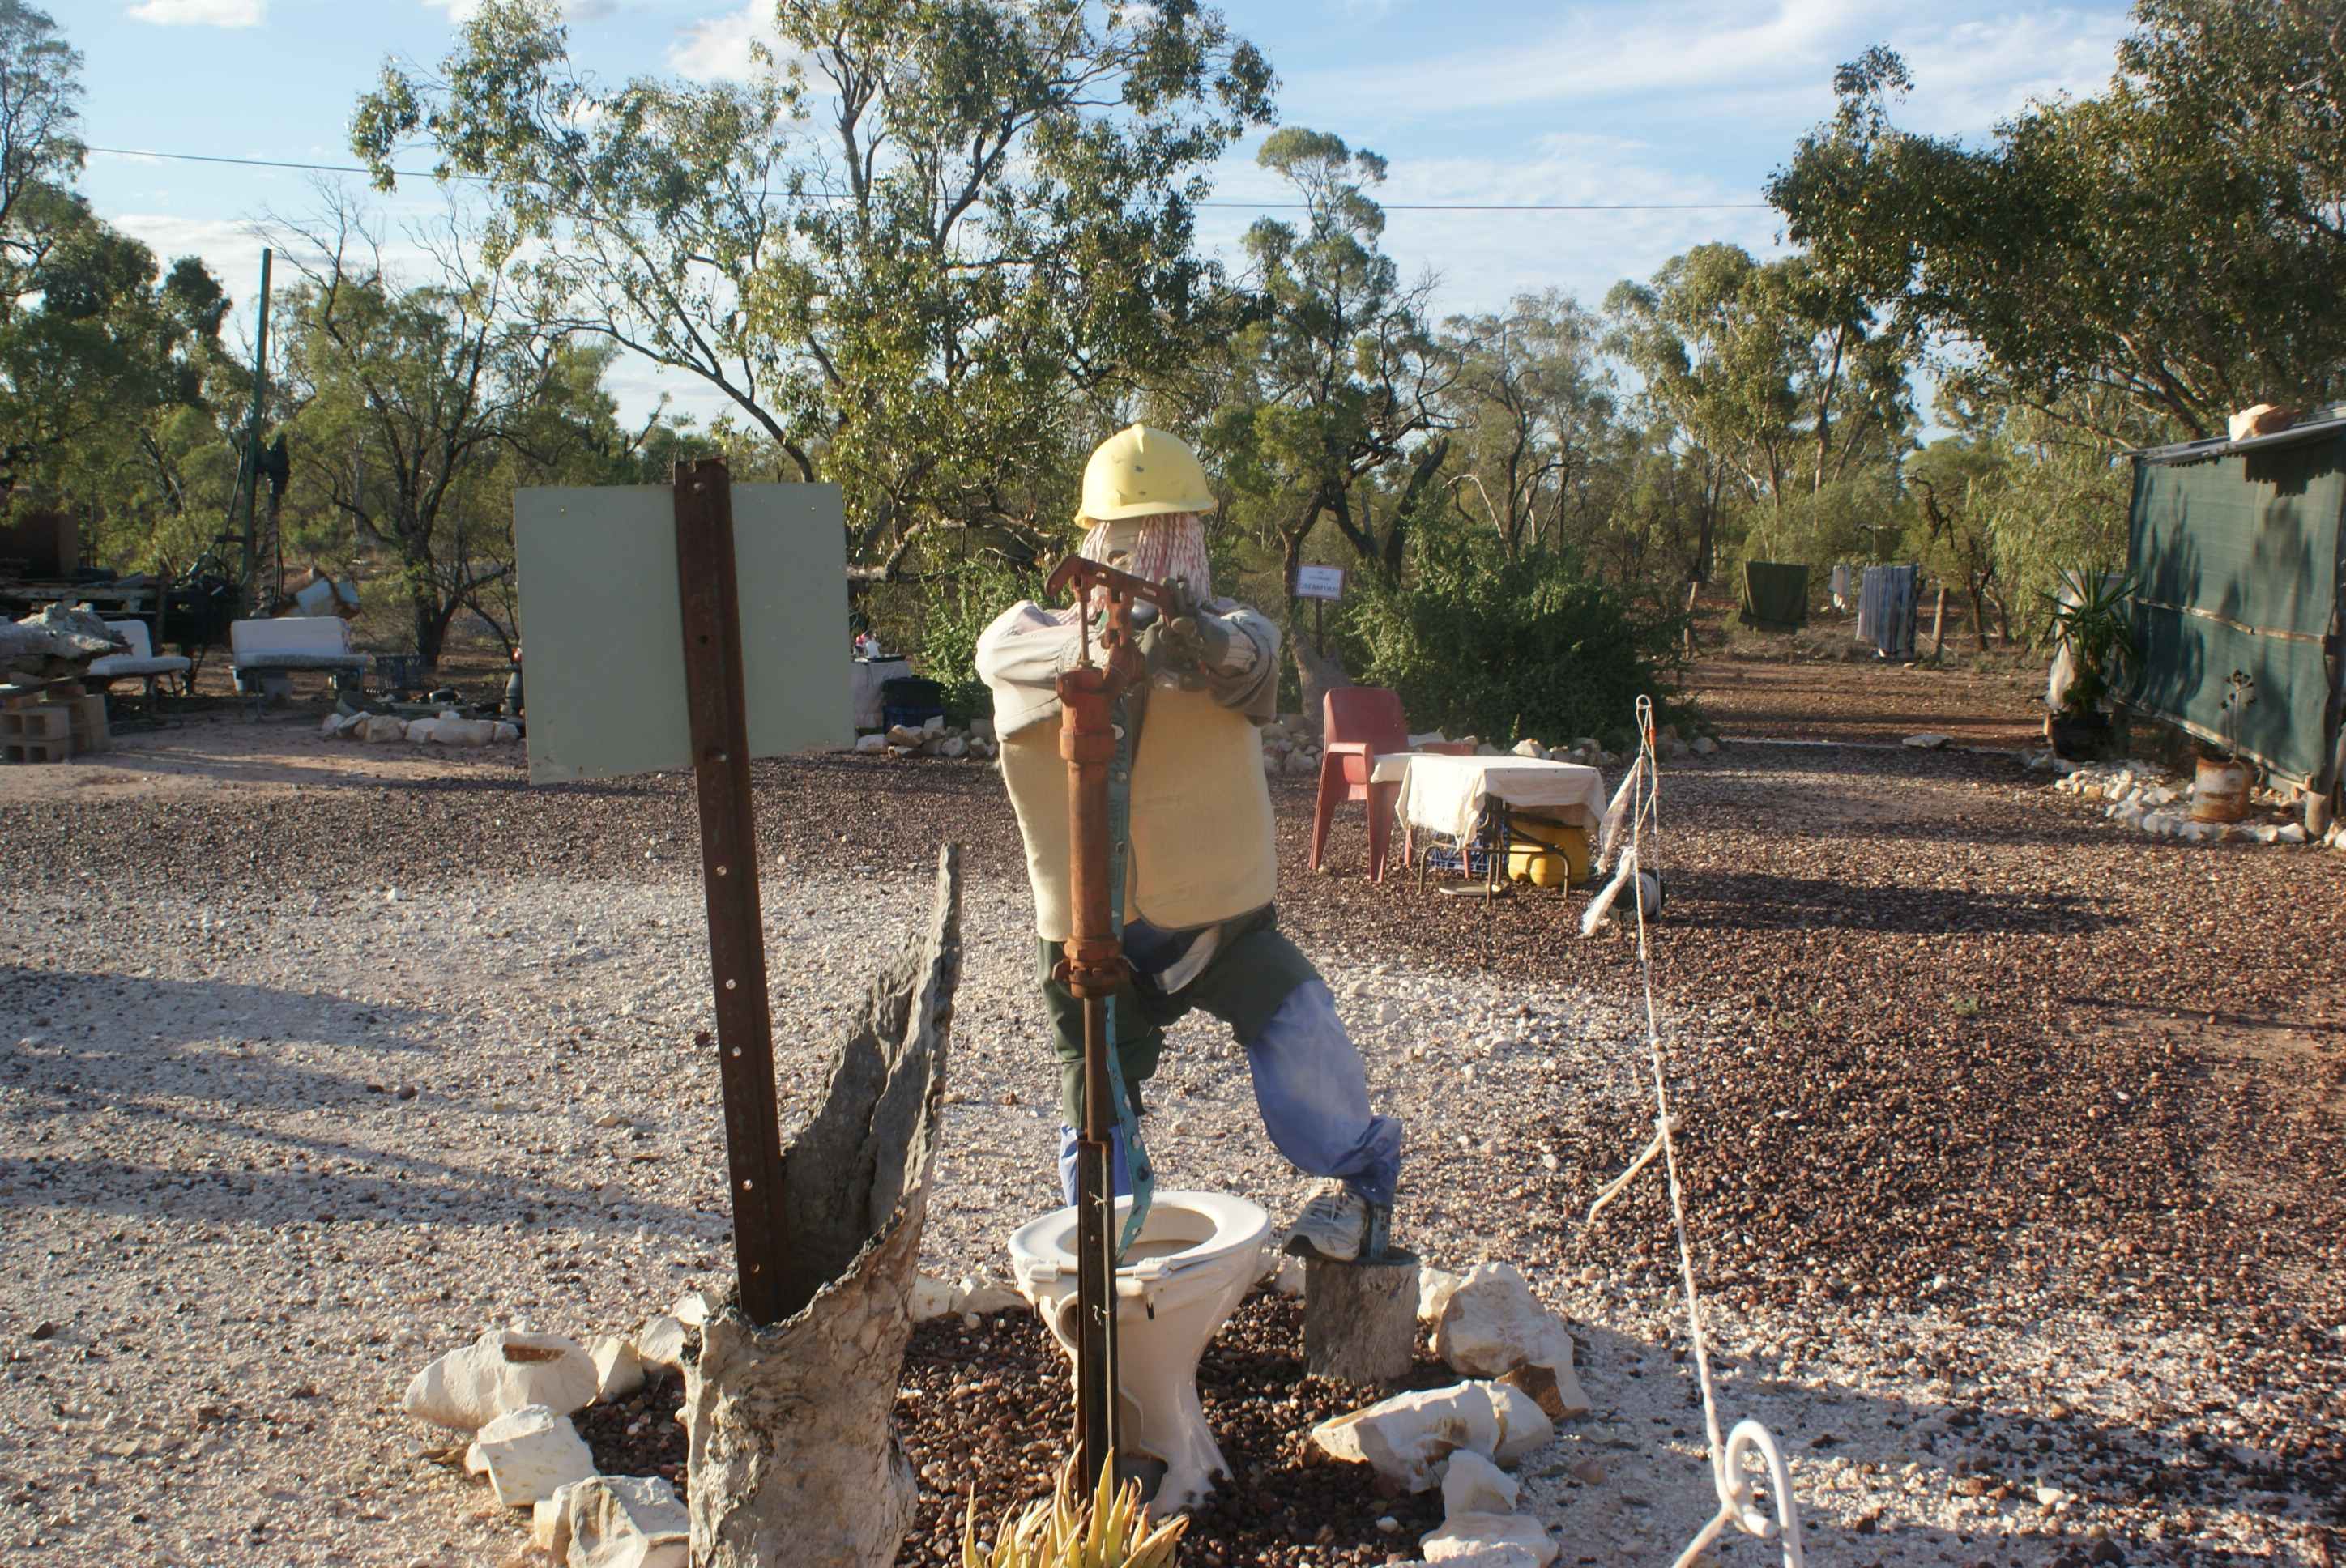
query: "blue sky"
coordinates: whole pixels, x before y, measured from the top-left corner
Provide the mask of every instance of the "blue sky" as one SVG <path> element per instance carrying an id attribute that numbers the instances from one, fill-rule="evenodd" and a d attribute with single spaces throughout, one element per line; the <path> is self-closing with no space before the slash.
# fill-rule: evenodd
<path id="1" fill-rule="evenodd" d="M 1905 5 L 1811 0 L 1770 5 L 1673 0 L 1586 8 L 1487 0 L 1224 0 L 1230 24 L 1266 50 L 1281 77 L 1280 117 L 1376 150 L 1392 162 L 1382 196 L 1392 203 L 1750 203 L 1801 131 L 1830 113 L 1832 68 L 1874 42 L 1900 49 L 1918 80 L 1901 123 L 1933 132 L 1982 136 L 2032 97 L 2099 89 L 2127 22 L 2123 5 L 2019 5 L 2002 0 Z M 432 63 L 444 52 L 464 0 L 65 0 L 53 13 L 86 57 L 85 138 L 94 147 L 344 164 L 347 117 L 390 55 Z M 1392 212 L 1386 241 L 1406 276 L 1434 275 L 1443 312 L 1500 309 L 1513 294 L 1559 286 L 1594 305 L 1617 279 L 1646 276 L 1688 245 L 1725 238 L 1763 252 L 1775 245 L 1774 214 L 1729 205 L 1700 210 L 1601 212 Z M 170 256 L 202 254 L 244 305 L 257 282 L 256 219 L 314 209 L 312 175 L 92 154 L 83 184 L 99 212 Z M 604 75 L 735 73 L 769 0 L 576 0 L 567 7 L 576 53 Z M 613 380 L 632 410 L 668 390 L 689 409 L 712 406 L 690 386 L 627 366 Z M 1232 202 L 1278 199 L 1246 146 L 1227 163 L 1218 194 Z M 1229 255 L 1251 213 L 1219 208 L 1206 215 L 1205 239 Z M 429 199 L 404 187 L 397 208 Z"/>

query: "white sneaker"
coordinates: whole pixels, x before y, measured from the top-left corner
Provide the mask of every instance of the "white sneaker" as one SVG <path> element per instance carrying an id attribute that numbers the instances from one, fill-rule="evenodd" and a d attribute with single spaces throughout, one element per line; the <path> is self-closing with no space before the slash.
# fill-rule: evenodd
<path id="1" fill-rule="evenodd" d="M 1327 1179 L 1317 1186 L 1281 1242 L 1282 1251 L 1337 1263 L 1382 1257 L 1387 1246 L 1391 1210 L 1374 1206 L 1341 1180 Z"/>

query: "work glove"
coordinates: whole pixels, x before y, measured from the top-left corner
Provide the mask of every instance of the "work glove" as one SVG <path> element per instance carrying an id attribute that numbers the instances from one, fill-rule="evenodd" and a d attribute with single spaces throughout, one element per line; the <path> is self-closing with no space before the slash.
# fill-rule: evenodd
<path id="1" fill-rule="evenodd" d="M 1163 635 L 1167 657 L 1178 664 L 1197 667 L 1214 676 L 1229 677 L 1242 674 L 1253 666 L 1255 646 L 1230 620 L 1201 608 L 1195 613 L 1170 620 Z"/>
<path id="2" fill-rule="evenodd" d="M 1144 603 L 1135 606 L 1133 643 L 1136 649 L 1141 656 L 1146 677 L 1153 678 L 1163 669 L 1166 659 L 1167 620 L 1156 612 L 1156 606 Z"/>

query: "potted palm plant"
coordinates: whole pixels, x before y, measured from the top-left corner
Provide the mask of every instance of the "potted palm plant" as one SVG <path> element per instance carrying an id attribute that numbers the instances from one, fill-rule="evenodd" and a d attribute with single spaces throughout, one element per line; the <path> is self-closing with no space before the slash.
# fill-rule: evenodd
<path id="1" fill-rule="evenodd" d="M 2127 609 L 2137 583 L 2132 570 L 2115 575 L 2096 568 L 2066 574 L 2067 590 L 2062 595 L 2046 596 L 2052 606 L 2054 640 L 2071 663 L 2069 677 L 2047 722 L 2047 735 L 2057 756 L 2078 760 L 2091 757 L 2106 743 L 2111 725 L 2105 700 L 2138 660 L 2138 649 Z"/>

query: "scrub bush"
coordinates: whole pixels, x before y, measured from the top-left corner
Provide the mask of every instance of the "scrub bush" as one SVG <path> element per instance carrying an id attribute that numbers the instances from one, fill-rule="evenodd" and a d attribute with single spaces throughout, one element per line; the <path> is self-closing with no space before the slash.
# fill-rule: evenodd
<path id="1" fill-rule="evenodd" d="M 1685 616 L 1639 600 L 1588 572 L 1570 545 L 1539 545 L 1510 555 L 1489 535 L 1446 519 L 1416 534 L 1410 568 L 1398 585 L 1362 581 L 1344 616 L 1349 660 L 1356 682 L 1396 690 L 1413 726 L 1438 727 L 1451 735 L 1474 734 L 1503 748 L 1526 736 L 1554 746 L 1591 734 L 1617 750 L 1632 735 L 1636 697 L 1653 696 L 1660 718 L 1690 718 L 1679 696 Z"/>

